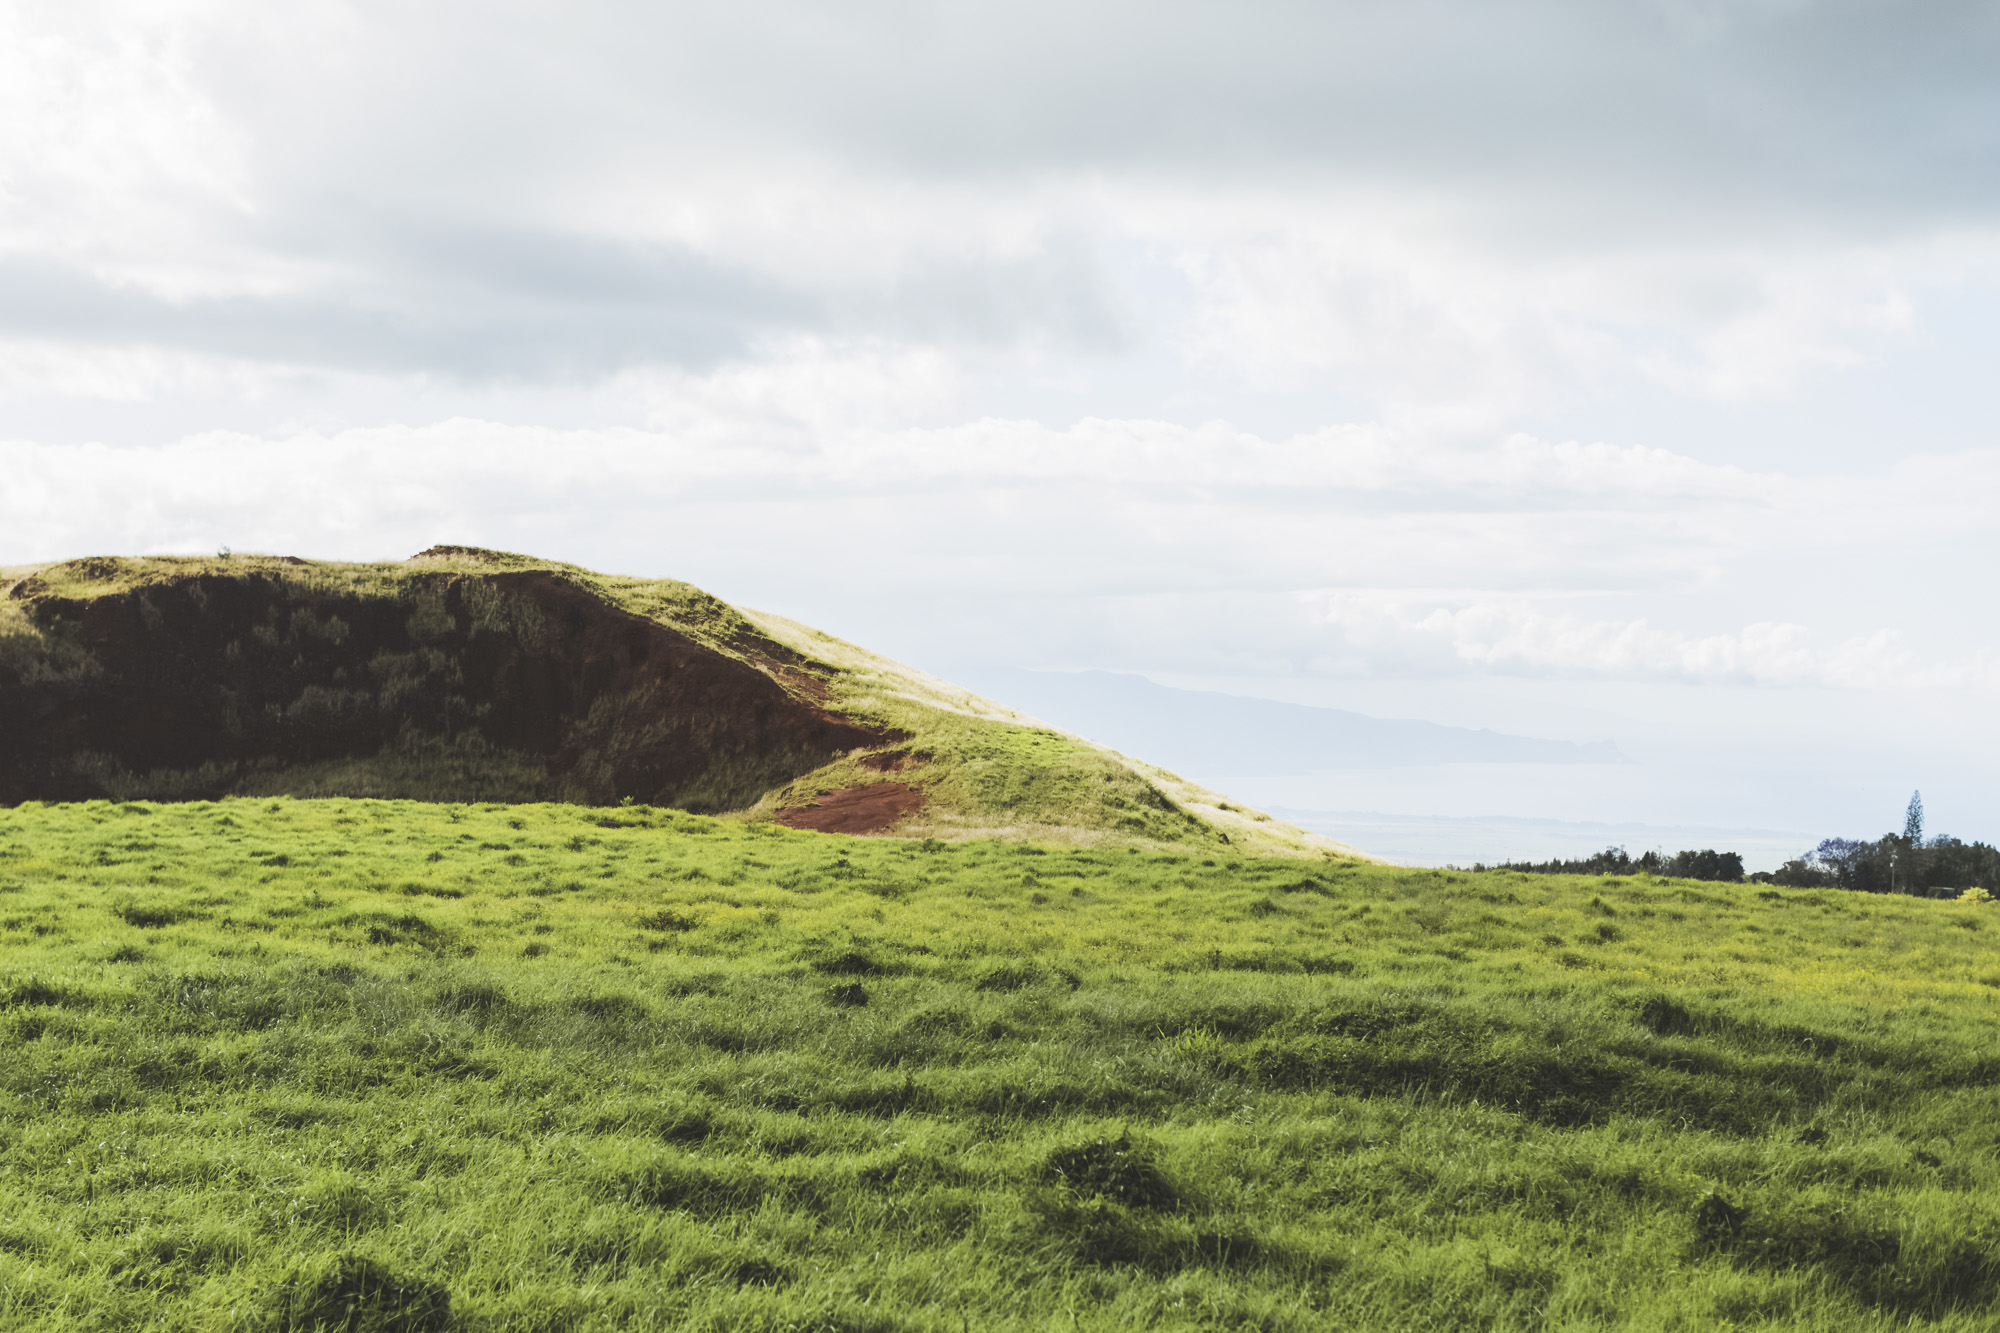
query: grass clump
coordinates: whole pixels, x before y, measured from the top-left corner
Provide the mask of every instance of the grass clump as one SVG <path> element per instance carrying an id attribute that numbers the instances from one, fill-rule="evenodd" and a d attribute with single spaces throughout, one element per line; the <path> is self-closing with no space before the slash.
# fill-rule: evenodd
<path id="1" fill-rule="evenodd" d="M 1981 904 L 1673 881 L 1328 867 L 1302 880 L 1299 862 L 978 842 L 848 840 L 658 811 L 240 799 L 178 805 L 88 803 L 0 813 L 0 1328 L 484 1330 L 1133 1327 L 1204 1329 L 1986 1328 L 2000 1291 L 2000 1118 L 1994 1115 L 2000 1001 Z"/>
<path id="2" fill-rule="evenodd" d="M 315 1281 L 295 1283 L 283 1292 L 275 1328 L 331 1333 L 441 1333 L 451 1325 L 449 1292 L 436 1282 L 399 1276 L 368 1256 L 344 1255 Z"/>
<path id="3" fill-rule="evenodd" d="M 1135 1141 L 1128 1130 L 1123 1130 L 1114 1138 L 1102 1136 L 1055 1151 L 1047 1158 L 1043 1172 L 1082 1198 L 1103 1198 L 1128 1207 L 1170 1208 L 1177 1198 L 1171 1183 L 1156 1164 L 1154 1148 L 1143 1141 Z"/>

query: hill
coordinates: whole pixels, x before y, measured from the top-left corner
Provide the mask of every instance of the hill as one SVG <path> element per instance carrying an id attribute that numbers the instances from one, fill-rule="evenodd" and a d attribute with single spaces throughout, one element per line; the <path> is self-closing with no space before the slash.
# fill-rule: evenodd
<path id="1" fill-rule="evenodd" d="M 986 835 L 1209 848 L 1226 853 L 1356 856 L 1352 849 L 1253 812 L 1177 778 L 794 622 L 734 607 L 684 583 L 603 575 L 525 556 L 446 545 L 399 563 L 343 564 L 285 557 L 91 558 L 4 571 L 0 594 L 0 800 L 204 799 L 226 795 L 338 796 L 473 801 L 639 802 L 833 831 L 943 837 Z"/>
<path id="2" fill-rule="evenodd" d="M 1991 905 L 1661 879 L 1419 871 L 1357 863 L 975 840 L 842 839 L 649 807 L 237 799 L 21 806 L 0 817 L 0 1329 L 373 1329 L 439 1333 L 749 1330 L 759 1333 L 960 1333 L 966 1329 L 1348 1330 L 1990 1329 L 2000 1289 L 2000 970 Z"/>

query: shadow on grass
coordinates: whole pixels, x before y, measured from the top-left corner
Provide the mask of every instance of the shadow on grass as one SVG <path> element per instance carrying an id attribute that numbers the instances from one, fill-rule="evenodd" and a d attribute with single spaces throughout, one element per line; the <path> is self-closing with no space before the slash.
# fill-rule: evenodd
<path id="1" fill-rule="evenodd" d="M 399 1275 L 371 1258 L 346 1254 L 314 1282 L 298 1281 L 281 1290 L 277 1327 L 288 1333 L 441 1333 L 452 1326 L 451 1297 L 443 1285 L 420 1278 Z"/>
<path id="2" fill-rule="evenodd" d="M 1722 1254 L 1739 1267 L 1776 1272 L 1817 1271 L 1858 1300 L 1906 1318 L 1938 1319 L 1956 1311 L 1990 1308 L 2000 1289 L 2000 1256 L 1990 1238 L 1957 1237 L 1928 1249 L 1910 1246 L 1888 1225 L 1843 1206 L 1787 1204 L 1766 1212 L 1733 1205 L 1719 1194 L 1709 1193 L 1693 1209 L 1694 1254 Z"/>
<path id="3" fill-rule="evenodd" d="M 1764 1134 L 1773 1124 L 1808 1120 L 1850 1081 L 1887 1068 L 1944 1087 L 1974 1084 L 2000 1073 L 1983 1059 L 1940 1067 L 1934 1052 L 1704 1013 L 1668 996 L 1653 996 L 1618 1007 L 1497 1010 L 1460 1001 L 1403 999 L 1315 1012 L 1214 1058 L 1220 1069 L 1279 1090 L 1478 1101 L 1560 1129 L 1600 1124 L 1615 1114 L 1656 1117 L 1682 1127 L 1745 1136 Z"/>

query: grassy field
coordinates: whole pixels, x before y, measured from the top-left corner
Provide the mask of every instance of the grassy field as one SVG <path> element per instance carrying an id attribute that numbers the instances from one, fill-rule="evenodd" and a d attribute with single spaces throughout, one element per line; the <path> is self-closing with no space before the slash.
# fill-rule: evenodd
<path id="1" fill-rule="evenodd" d="M 2000 1264 L 2000 908 L 1661 880 L 1443 873 L 1360 864 L 999 843 L 845 839 L 639 808 L 235 800 L 0 809 L 0 1328 L 785 1330 L 1992 1328 Z"/>

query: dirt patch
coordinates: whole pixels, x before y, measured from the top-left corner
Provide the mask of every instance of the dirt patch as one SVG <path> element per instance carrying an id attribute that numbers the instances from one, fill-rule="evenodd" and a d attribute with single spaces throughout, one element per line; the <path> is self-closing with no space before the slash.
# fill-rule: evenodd
<path id="1" fill-rule="evenodd" d="M 824 706 L 832 702 L 832 692 L 824 680 L 791 663 L 780 660 L 767 653 L 754 651 L 746 653 L 746 658 L 753 666 L 782 684 L 792 693 L 817 706 Z"/>
<path id="2" fill-rule="evenodd" d="M 861 755 L 857 761 L 862 767 L 875 772 L 884 773 L 900 772 L 918 762 L 918 757 L 905 750 L 891 750 Z"/>
<path id="3" fill-rule="evenodd" d="M 921 787 L 900 782 L 881 782 L 840 789 L 818 797 L 814 804 L 785 810 L 778 815 L 777 822 L 791 828 L 858 835 L 882 832 L 922 808 L 924 799 Z"/>

